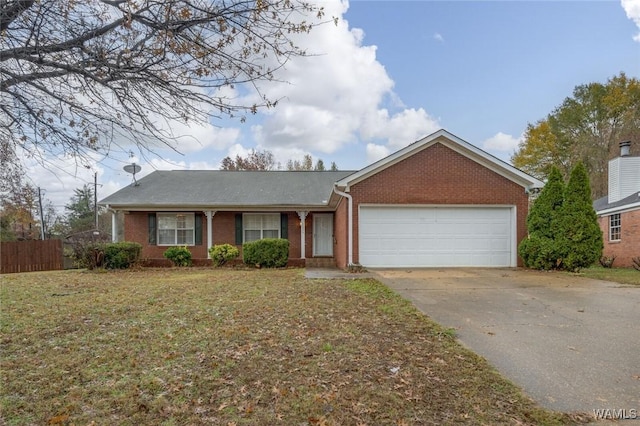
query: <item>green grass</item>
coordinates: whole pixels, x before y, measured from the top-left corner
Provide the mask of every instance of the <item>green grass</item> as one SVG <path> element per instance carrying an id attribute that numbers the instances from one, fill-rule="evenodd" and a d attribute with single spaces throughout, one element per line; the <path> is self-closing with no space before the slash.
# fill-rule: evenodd
<path id="1" fill-rule="evenodd" d="M 412 425 L 446 424 L 563 425 L 578 422 L 583 416 L 554 413 L 540 408 L 480 358 L 455 342 L 455 332 L 441 328 L 375 280 L 305 280 L 301 270 L 244 270 L 175 268 L 101 273 L 74 271 L 2 275 L 0 339 L 1 355 L 0 424 L 188 425 L 209 424 L 234 425 Z"/>
<path id="2" fill-rule="evenodd" d="M 627 284 L 640 285 L 640 271 L 636 270 L 633 268 L 605 268 L 598 266 L 594 266 L 580 271 L 580 275 L 594 279 L 603 280 Z"/>

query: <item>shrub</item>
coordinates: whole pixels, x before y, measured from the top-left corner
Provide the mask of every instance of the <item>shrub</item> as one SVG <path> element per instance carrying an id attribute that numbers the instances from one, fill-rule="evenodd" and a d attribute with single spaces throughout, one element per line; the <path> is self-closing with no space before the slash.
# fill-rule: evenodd
<path id="1" fill-rule="evenodd" d="M 600 265 L 605 268 L 612 268 L 614 261 L 616 258 L 616 256 L 612 256 L 610 257 L 606 256 L 602 256 L 599 260 Z"/>
<path id="2" fill-rule="evenodd" d="M 267 238 L 243 244 L 243 263 L 259 267 L 282 267 L 286 266 L 288 259 L 289 245 L 289 241 L 285 239 L 271 239 Z"/>
<path id="3" fill-rule="evenodd" d="M 192 265 L 192 254 L 186 246 L 175 246 L 173 247 L 169 247 L 163 254 L 164 257 L 168 259 L 172 262 L 173 266 L 183 267 Z"/>
<path id="4" fill-rule="evenodd" d="M 94 242 L 96 243 L 75 244 L 73 248 L 74 252 L 73 256 L 77 266 L 81 268 L 86 268 L 91 270 L 103 267 L 104 263 L 105 247 L 105 243 Z"/>
<path id="5" fill-rule="evenodd" d="M 139 261 L 142 248 L 141 244 L 133 242 L 119 242 L 115 243 L 104 244 L 104 267 L 108 269 L 125 269 L 130 267 Z"/>
<path id="6" fill-rule="evenodd" d="M 548 180 L 537 199 L 533 203 L 527 217 L 527 225 L 529 237 L 521 242 L 518 248 L 518 252 L 526 267 L 536 269 L 555 269 L 560 267 L 559 259 L 562 257 L 556 247 L 554 236 L 558 234 L 559 216 L 563 202 L 564 184 L 561 172 L 554 166 L 549 176 Z"/>
<path id="7" fill-rule="evenodd" d="M 234 246 L 230 244 L 223 244 L 221 245 L 215 245 L 209 249 L 209 255 L 213 262 L 214 266 L 221 266 L 230 260 L 237 258 L 239 255 L 239 250 Z"/>
<path id="8" fill-rule="evenodd" d="M 140 258 L 142 248 L 141 244 L 130 242 L 107 243 L 101 242 L 96 242 L 74 246 L 74 257 L 77 265 L 91 270 L 96 268 L 117 269 L 125 269 L 130 267 L 136 263 Z"/>
<path id="9" fill-rule="evenodd" d="M 597 221 L 597 216 L 592 204 L 589 178 L 585 166 L 579 162 L 572 170 L 565 192 L 564 202 L 561 210 L 560 225 L 560 231 L 556 241 L 563 256 L 563 267 L 570 271 L 576 271 L 594 264 L 602 256 L 603 244 L 602 232 Z"/>
<path id="10" fill-rule="evenodd" d="M 519 255 L 521 256 L 526 266 L 533 269 L 544 270 L 559 269 L 561 266 L 560 254 L 554 240 L 540 235 L 534 232 L 521 242 L 518 248 Z"/>

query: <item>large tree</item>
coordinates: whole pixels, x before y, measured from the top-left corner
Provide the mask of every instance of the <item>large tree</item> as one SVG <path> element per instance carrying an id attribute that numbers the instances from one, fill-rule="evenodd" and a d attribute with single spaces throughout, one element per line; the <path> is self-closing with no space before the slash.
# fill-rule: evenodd
<path id="1" fill-rule="evenodd" d="M 252 149 L 245 158 L 239 155 L 236 155 L 235 159 L 228 156 L 221 161 L 221 170 L 230 170 L 234 171 L 241 170 L 272 170 L 277 167 L 273 153 L 267 150 L 258 150 Z"/>
<path id="2" fill-rule="evenodd" d="M 297 0 L 3 0 L 0 4 L 0 88 L 3 100 L 0 104 L 0 139 L 3 159 L 16 159 L 9 154 L 20 148 L 30 155 L 43 159 L 48 155 L 70 155 L 82 160 L 91 152 L 106 154 L 115 150 L 118 143 L 136 144 L 143 152 L 153 151 L 161 142 L 179 150 L 169 124 L 172 120 L 205 122 L 212 116 L 243 116 L 260 108 L 273 106 L 278 99 L 268 99 L 259 92 L 259 82 L 278 78 L 276 72 L 292 56 L 305 54 L 292 40 L 292 35 L 309 31 L 323 16 L 323 10 Z M 239 86 L 258 90 L 258 100 L 245 104 L 240 101 L 247 92 Z"/>
<path id="3" fill-rule="evenodd" d="M 590 178 L 593 197 L 599 197 L 607 194 L 607 168 L 609 160 L 619 155 L 619 142 L 630 139 L 640 146 L 640 81 L 622 73 L 604 83 L 591 83 L 578 86 L 574 89 L 572 96 L 565 99 L 562 104 L 549 114 L 546 118 L 528 126 L 523 141 L 512 158 L 512 164 L 544 180 L 549 174 L 552 166 L 559 167 L 566 179 L 579 161 L 583 163 Z"/>

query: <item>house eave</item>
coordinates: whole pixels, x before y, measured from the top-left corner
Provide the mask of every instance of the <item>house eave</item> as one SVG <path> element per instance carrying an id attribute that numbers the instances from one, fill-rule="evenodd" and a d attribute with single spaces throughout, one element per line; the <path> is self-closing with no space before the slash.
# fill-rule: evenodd
<path id="1" fill-rule="evenodd" d="M 595 212 L 599 216 L 603 216 L 620 213 L 624 213 L 626 212 L 640 209 L 640 201 L 635 203 L 630 204 L 609 208 L 600 210 Z"/>
<path id="2" fill-rule="evenodd" d="M 137 204 L 133 205 L 125 204 L 102 204 L 113 210 L 130 211 L 160 211 L 164 212 L 181 211 L 216 211 L 247 212 L 270 212 L 297 211 L 301 210 L 308 211 L 334 211 L 336 206 L 328 203 L 327 204 L 309 205 L 228 205 L 184 204 L 180 205 L 150 204 L 143 205 Z"/>

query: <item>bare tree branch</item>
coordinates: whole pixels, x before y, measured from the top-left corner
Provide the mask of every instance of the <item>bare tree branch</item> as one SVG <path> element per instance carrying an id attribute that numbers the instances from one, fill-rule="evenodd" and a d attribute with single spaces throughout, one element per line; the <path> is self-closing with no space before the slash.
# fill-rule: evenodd
<path id="1" fill-rule="evenodd" d="M 7 1 L 0 2 L 0 94 L 0 138 L 7 149 L 21 149 L 34 156 L 71 155 L 81 160 L 93 151 L 108 155 L 114 147 L 114 134 L 143 151 L 151 151 L 160 144 L 179 149 L 169 124 L 173 120 L 202 123 L 214 116 L 244 117 L 260 108 L 274 106 L 278 99 L 268 99 L 259 92 L 260 82 L 277 79 L 277 71 L 292 57 L 306 54 L 292 42 L 291 35 L 309 32 L 323 18 L 323 11 L 297 0 L 86 0 L 81 2 L 69 0 Z M 253 98 L 222 94 L 247 83 L 255 92 Z"/>

